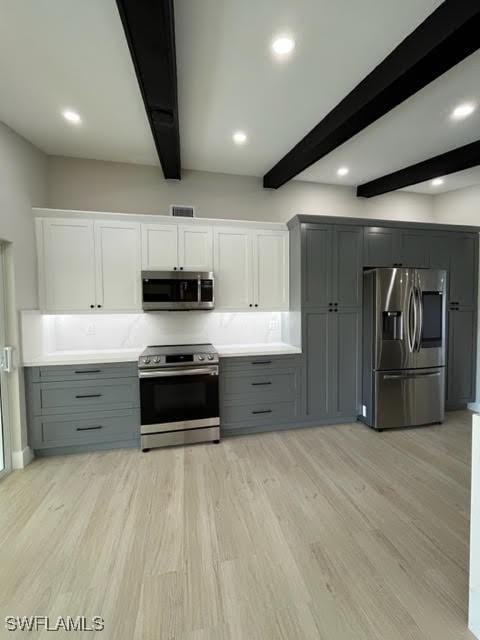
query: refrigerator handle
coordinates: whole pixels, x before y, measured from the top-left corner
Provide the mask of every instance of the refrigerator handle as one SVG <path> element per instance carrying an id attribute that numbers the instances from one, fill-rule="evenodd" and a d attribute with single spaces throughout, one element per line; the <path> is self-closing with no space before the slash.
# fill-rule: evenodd
<path id="1" fill-rule="evenodd" d="M 416 342 L 416 349 L 419 353 L 421 349 L 421 342 L 423 327 L 423 309 L 422 298 L 421 293 L 419 288 L 417 286 L 416 291 L 416 295 L 417 301 L 416 301 L 418 312 L 418 328 Z"/>
<path id="2" fill-rule="evenodd" d="M 407 320 L 406 324 L 407 328 L 407 336 L 409 349 L 410 353 L 413 353 L 415 345 L 415 337 L 417 329 L 417 315 L 415 302 L 414 297 L 414 291 L 413 286 L 409 294 L 407 313 Z M 412 300 L 413 302 L 413 312 L 414 322 L 413 333 L 411 323 L 412 318 Z"/>

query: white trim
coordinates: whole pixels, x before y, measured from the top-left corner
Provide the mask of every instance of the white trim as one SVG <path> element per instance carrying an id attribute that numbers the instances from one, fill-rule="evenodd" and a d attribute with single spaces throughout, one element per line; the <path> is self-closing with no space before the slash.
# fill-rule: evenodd
<path id="1" fill-rule="evenodd" d="M 474 402 L 472 403 L 468 403 L 467 408 L 471 411 L 478 413 L 480 413 L 480 403 Z"/>
<path id="2" fill-rule="evenodd" d="M 28 446 L 23 449 L 24 450 L 18 451 L 12 451 L 12 469 L 22 469 L 25 467 L 33 460 L 34 456 L 33 450 Z"/>
<path id="3" fill-rule="evenodd" d="M 168 224 L 177 225 L 181 224 L 196 225 L 229 226 L 244 227 L 282 231 L 287 230 L 287 224 L 282 222 L 266 222 L 255 220 L 244 220 L 218 218 L 196 217 L 192 218 L 180 217 L 175 217 L 168 215 L 137 213 L 127 213 L 58 209 L 43 208 L 33 207 L 32 211 L 35 219 L 42 218 L 54 218 L 73 219 L 71 218 L 94 220 L 106 220 L 110 221 L 114 218 L 120 222 L 130 221 L 131 222 L 153 224 Z"/>

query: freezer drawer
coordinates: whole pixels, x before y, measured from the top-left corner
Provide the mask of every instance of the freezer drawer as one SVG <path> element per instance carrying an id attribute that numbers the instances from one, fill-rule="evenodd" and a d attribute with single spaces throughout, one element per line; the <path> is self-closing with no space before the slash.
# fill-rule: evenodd
<path id="1" fill-rule="evenodd" d="M 444 368 L 416 369 L 389 371 L 375 371 L 375 397 L 374 427 L 378 429 L 417 426 L 441 422 L 444 418 L 445 390 Z"/>

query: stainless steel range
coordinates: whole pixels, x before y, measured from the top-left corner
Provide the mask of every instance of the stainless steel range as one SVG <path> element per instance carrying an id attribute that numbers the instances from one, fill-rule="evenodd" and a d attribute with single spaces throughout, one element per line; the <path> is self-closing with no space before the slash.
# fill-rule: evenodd
<path id="1" fill-rule="evenodd" d="M 218 379 L 219 367 L 219 356 L 211 344 L 148 346 L 140 356 L 138 365 L 139 373 L 141 416 L 141 447 L 144 452 L 156 447 L 212 441 L 218 444 L 220 437 L 219 401 Z"/>

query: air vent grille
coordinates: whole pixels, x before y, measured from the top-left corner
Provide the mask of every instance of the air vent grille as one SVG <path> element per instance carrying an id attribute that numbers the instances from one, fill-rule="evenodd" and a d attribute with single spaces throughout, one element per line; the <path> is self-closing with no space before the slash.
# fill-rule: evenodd
<path id="1" fill-rule="evenodd" d="M 195 209 L 193 206 L 177 205 L 170 205 L 170 214 L 175 217 L 191 217 L 189 218 L 195 217 Z"/>

